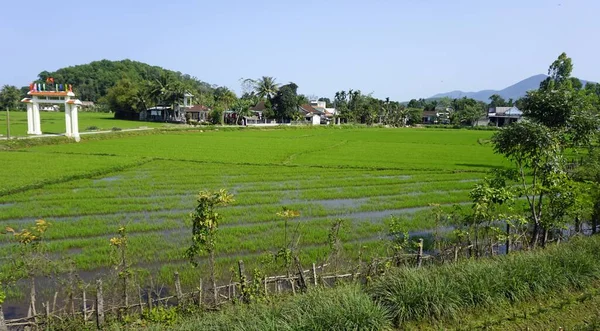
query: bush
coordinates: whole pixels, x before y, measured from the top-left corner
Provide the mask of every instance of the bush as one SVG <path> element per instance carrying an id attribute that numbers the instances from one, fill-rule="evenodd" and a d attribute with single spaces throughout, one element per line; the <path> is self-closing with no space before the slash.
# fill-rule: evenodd
<path id="1" fill-rule="evenodd" d="M 175 307 L 166 308 L 162 307 L 155 307 L 150 310 L 144 310 L 142 317 L 142 319 L 148 322 L 153 323 L 159 323 L 165 325 L 172 325 L 176 322 L 178 317 L 178 313 Z"/>
<path id="2" fill-rule="evenodd" d="M 115 131 L 122 131 L 122 129 L 118 127 L 114 127 L 110 130 Z"/>
<path id="3" fill-rule="evenodd" d="M 96 131 L 100 129 L 96 126 L 90 126 L 85 129 L 87 131 Z"/>

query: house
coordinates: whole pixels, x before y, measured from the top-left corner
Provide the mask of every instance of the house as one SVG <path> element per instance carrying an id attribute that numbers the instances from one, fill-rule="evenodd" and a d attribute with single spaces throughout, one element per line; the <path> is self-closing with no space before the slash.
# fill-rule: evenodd
<path id="1" fill-rule="evenodd" d="M 193 95 L 187 92 L 185 92 L 183 100 L 183 105 L 179 104 L 174 105 L 174 107 L 163 105 L 158 105 L 154 107 L 139 112 L 139 120 L 146 121 L 160 121 L 165 122 L 186 123 L 186 109 L 191 107 L 191 102 Z"/>
<path id="2" fill-rule="evenodd" d="M 450 124 L 450 120 L 451 116 L 454 111 L 454 109 L 450 107 L 442 106 L 437 106 L 432 110 L 427 110 L 423 111 L 422 116 L 422 124 Z"/>
<path id="3" fill-rule="evenodd" d="M 94 108 L 95 106 L 94 102 L 92 101 L 83 101 L 82 100 L 81 105 L 82 110 L 90 110 Z"/>
<path id="4" fill-rule="evenodd" d="M 437 118 L 437 123 L 435 124 L 450 124 L 450 120 L 451 116 L 454 111 L 454 109 L 450 107 L 444 106 L 436 106 L 435 109 L 436 114 Z"/>
<path id="5" fill-rule="evenodd" d="M 169 106 L 156 106 L 147 109 L 139 113 L 139 120 L 146 121 L 176 122 L 181 122 L 182 120 L 179 111 L 175 111 Z"/>
<path id="6" fill-rule="evenodd" d="M 299 106 L 299 112 L 303 115 L 305 119 L 313 125 L 320 125 L 323 121 L 328 124 L 324 108 L 316 108 L 309 104 L 306 104 Z"/>
<path id="7" fill-rule="evenodd" d="M 523 113 L 518 108 L 513 106 L 514 107 L 493 107 L 489 108 L 487 116 L 489 120 L 489 125 L 500 127 L 514 123 L 519 121 L 522 119 Z"/>
<path id="8" fill-rule="evenodd" d="M 423 111 L 422 118 L 422 123 L 425 124 L 433 124 L 437 123 L 437 113 L 434 111 Z"/>
<path id="9" fill-rule="evenodd" d="M 190 120 L 194 120 L 200 122 L 207 122 L 209 119 L 209 114 L 212 110 L 208 107 L 203 105 L 193 105 L 195 106 L 190 106 L 185 109 L 186 118 Z"/>
<path id="10" fill-rule="evenodd" d="M 59 105 L 51 105 L 48 104 L 44 105 L 40 105 L 39 108 L 40 111 L 45 111 L 52 112 L 59 111 L 60 109 Z"/>
<path id="11" fill-rule="evenodd" d="M 336 110 L 335 108 L 327 108 L 326 106 L 326 102 L 324 101 L 320 101 L 312 100 L 314 101 L 310 101 L 310 106 L 311 106 L 315 109 L 320 111 L 323 113 L 326 124 L 330 124 L 328 123 L 337 115 Z"/>

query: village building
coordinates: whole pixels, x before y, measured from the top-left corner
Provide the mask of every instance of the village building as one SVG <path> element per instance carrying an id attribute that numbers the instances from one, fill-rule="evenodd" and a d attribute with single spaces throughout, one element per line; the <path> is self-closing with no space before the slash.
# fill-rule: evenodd
<path id="1" fill-rule="evenodd" d="M 508 125 L 517 122 L 521 120 L 524 113 L 516 107 L 493 107 L 489 108 L 487 116 L 489 120 L 489 124 L 488 125 L 500 127 Z"/>

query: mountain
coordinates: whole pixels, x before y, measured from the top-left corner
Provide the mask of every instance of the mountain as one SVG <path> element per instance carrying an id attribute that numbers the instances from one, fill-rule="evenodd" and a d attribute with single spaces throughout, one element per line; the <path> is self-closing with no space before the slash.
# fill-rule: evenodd
<path id="1" fill-rule="evenodd" d="M 437 94 L 430 98 L 436 98 L 449 97 L 453 99 L 458 98 L 466 97 L 485 102 L 489 102 L 489 97 L 494 94 L 498 94 L 506 100 L 512 99 L 516 100 L 526 95 L 526 91 L 538 89 L 541 82 L 549 76 L 542 74 L 537 75 L 525 79 L 515 84 L 500 90 L 484 90 L 476 92 L 471 92 L 455 91 Z M 587 81 L 581 80 L 582 84 L 586 85 Z"/>
<path id="2" fill-rule="evenodd" d="M 73 88 L 79 99 L 89 101 L 97 101 L 106 95 L 109 89 L 117 83 L 120 79 L 125 78 L 135 82 L 152 81 L 160 77 L 164 73 L 171 75 L 174 79 L 179 81 L 191 90 L 207 91 L 212 90 L 211 85 L 188 75 L 140 62 L 126 59 L 119 61 L 100 60 L 85 64 L 72 66 L 59 69 L 53 72 L 43 71 L 39 74 L 37 82 L 44 83 L 48 77 L 52 77 L 57 83 L 73 84 Z"/>

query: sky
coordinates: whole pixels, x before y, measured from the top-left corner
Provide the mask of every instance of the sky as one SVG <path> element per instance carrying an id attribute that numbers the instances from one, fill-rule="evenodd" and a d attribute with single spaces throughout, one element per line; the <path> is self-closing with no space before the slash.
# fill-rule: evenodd
<path id="1" fill-rule="evenodd" d="M 600 0 L 359 0 L 288 1 L 262 0 L 247 1 L 219 0 L 213 1 L 167 0 L 15 1 L 2 0 L 0 7 L 1 58 L 0 65 L 0 84 L 27 85 L 41 72 L 103 59 L 115 60 L 130 59 L 189 74 L 209 83 L 228 87 L 240 93 L 240 79 L 273 76 L 278 83 L 295 82 L 299 87 L 299 93 L 330 98 L 339 90 L 357 89 L 376 97 L 402 101 L 454 90 L 471 91 L 503 88 L 535 74 L 546 73 L 549 65 L 564 51 L 573 59 L 575 77 L 600 82 L 600 44 L 596 38 L 600 33 Z"/>

